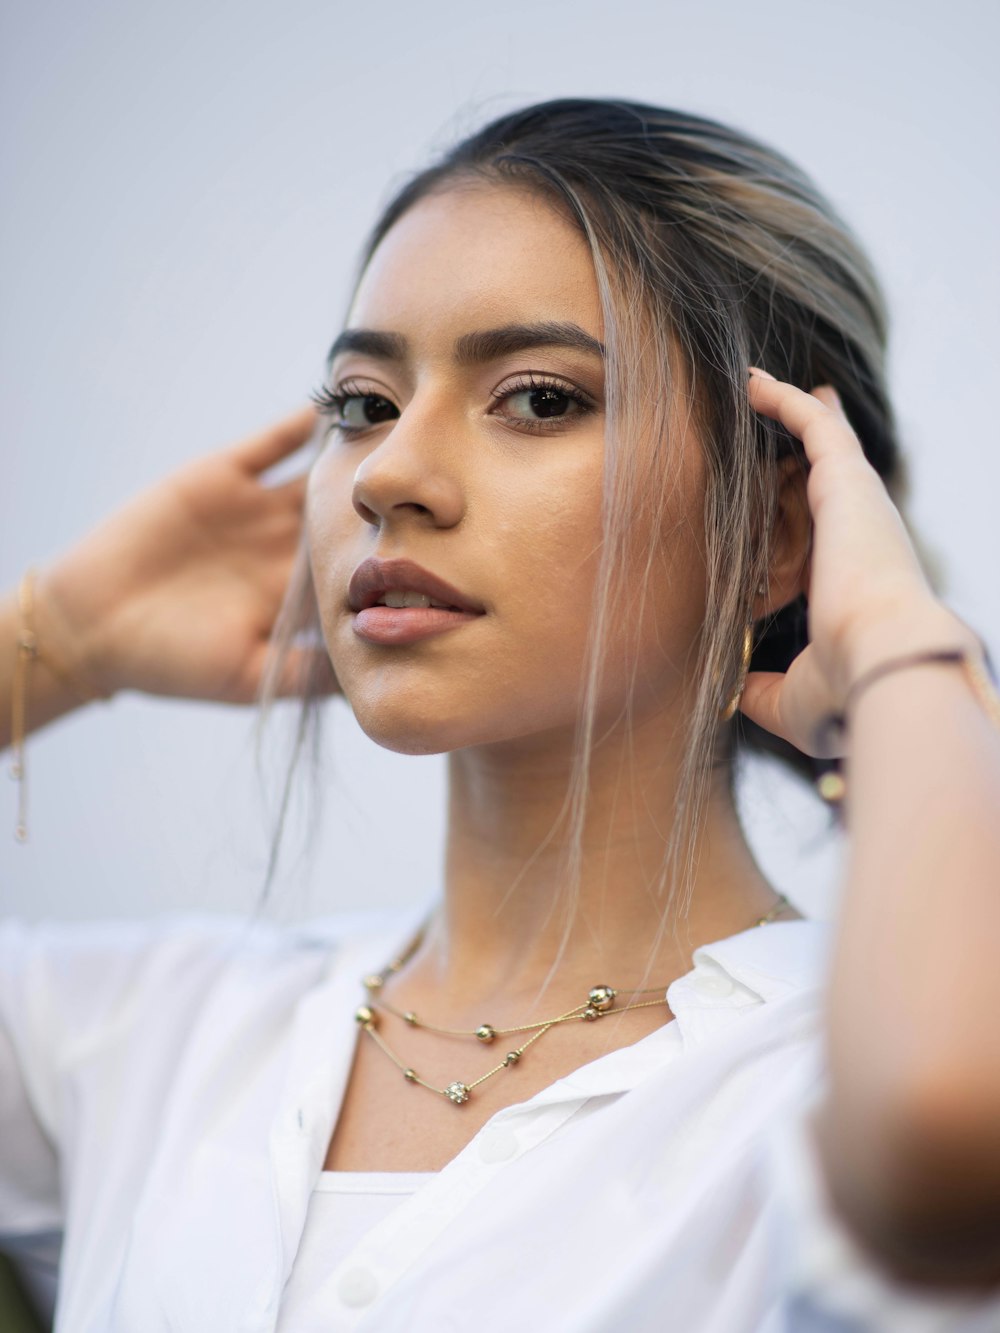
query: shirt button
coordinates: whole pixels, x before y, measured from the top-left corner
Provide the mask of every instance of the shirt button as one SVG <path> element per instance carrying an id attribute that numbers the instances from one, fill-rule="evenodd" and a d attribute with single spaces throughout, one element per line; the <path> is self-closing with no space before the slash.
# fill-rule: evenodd
<path id="1" fill-rule="evenodd" d="M 498 1126 L 483 1135 L 480 1140 L 479 1147 L 479 1154 L 482 1161 L 486 1163 L 494 1163 L 510 1159 L 515 1155 L 519 1147 L 516 1135 L 507 1126 Z"/>
<path id="2" fill-rule="evenodd" d="M 729 995 L 735 990 L 735 985 L 732 979 L 724 974 L 710 974 L 706 973 L 695 978 L 694 985 L 699 992 L 705 996 L 721 998 Z"/>
<path id="3" fill-rule="evenodd" d="M 338 1283 L 338 1293 L 342 1301 L 348 1306 L 357 1307 L 369 1304 L 377 1295 L 379 1288 L 378 1281 L 370 1270 L 362 1268 L 355 1268 L 344 1273 Z"/>

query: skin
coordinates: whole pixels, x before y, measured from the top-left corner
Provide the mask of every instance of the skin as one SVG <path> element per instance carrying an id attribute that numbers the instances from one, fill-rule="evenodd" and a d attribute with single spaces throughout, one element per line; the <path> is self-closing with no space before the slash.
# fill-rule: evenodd
<path id="1" fill-rule="evenodd" d="M 455 362 L 454 341 L 470 331 L 543 321 L 571 322 L 600 342 L 603 328 L 593 265 L 580 233 L 546 203 L 513 189 L 455 188 L 419 203 L 393 227 L 362 277 L 346 325 L 402 335 L 409 349 L 403 361 L 352 351 L 335 357 L 328 382 L 355 395 L 349 418 L 364 429 L 347 434 L 335 424 L 311 473 L 306 502 L 308 544 L 325 640 L 338 679 L 362 728 L 381 745 L 406 753 L 448 752 L 449 799 L 444 898 L 424 945 L 394 985 L 414 1008 L 417 997 L 447 995 L 454 1020 L 485 1011 L 514 1019 L 548 972 L 563 927 L 551 909 L 567 835 L 561 813 L 570 769 L 600 525 L 604 432 L 602 359 L 580 349 L 535 347 L 467 367 Z M 680 755 L 675 733 L 686 698 L 681 665 L 693 650 L 703 617 L 705 578 L 700 537 L 704 471 L 698 440 L 676 425 L 680 481 L 665 520 L 662 559 L 648 583 L 633 656 L 620 625 L 601 692 L 578 921 L 544 1006 L 572 1005 L 600 976 L 628 982 L 647 960 L 634 942 L 655 937 L 662 908 L 648 893 L 670 823 Z M 722 777 L 712 791 L 691 915 L 680 935 L 660 945 L 648 984 L 686 970 L 693 945 L 744 929 L 777 901 L 744 839 Z M 461 628 L 408 646 L 372 644 L 357 636 L 346 599 L 349 577 L 363 557 L 409 556 L 487 607 L 485 615 Z M 803 498 L 788 495 L 781 511 L 788 531 L 771 585 L 772 599 L 796 596 L 808 531 Z M 528 372 L 583 392 L 593 407 L 541 420 L 519 383 Z M 620 716 L 630 666 L 642 683 L 630 726 Z M 391 419 L 365 423 L 364 394 L 378 394 L 392 407 Z"/>

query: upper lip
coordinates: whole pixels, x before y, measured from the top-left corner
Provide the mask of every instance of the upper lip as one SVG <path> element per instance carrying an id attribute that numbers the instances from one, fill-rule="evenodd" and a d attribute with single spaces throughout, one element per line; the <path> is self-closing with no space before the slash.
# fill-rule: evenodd
<path id="1" fill-rule="evenodd" d="M 362 561 L 352 575 L 348 589 L 348 599 L 351 609 L 357 612 L 375 605 L 386 592 L 393 589 L 422 593 L 436 601 L 468 611 L 482 613 L 485 608 L 463 594 L 449 583 L 408 559 L 383 560 L 376 557 L 369 557 Z"/>

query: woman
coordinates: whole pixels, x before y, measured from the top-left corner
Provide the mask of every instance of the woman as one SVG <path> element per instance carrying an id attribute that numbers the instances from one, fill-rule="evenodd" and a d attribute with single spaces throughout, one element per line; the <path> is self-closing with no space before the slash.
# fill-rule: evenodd
<path id="1" fill-rule="evenodd" d="M 131 690 L 243 702 L 301 694 L 304 742 L 319 700 L 338 688 L 375 742 L 404 753 L 448 752 L 448 827 L 443 890 L 404 914 L 346 915 L 292 929 L 201 919 L 64 928 L 7 922 L 2 937 L 5 1114 L 0 1227 L 20 1237 L 63 1231 L 60 1329 L 697 1329 L 992 1328 L 1000 1315 L 997 974 L 1000 742 L 981 640 L 937 598 L 898 510 L 901 468 L 884 381 L 885 316 L 876 280 L 854 238 L 805 176 L 771 149 L 714 121 L 630 102 L 567 100 L 533 106 L 489 124 L 403 188 L 375 226 L 317 404 L 323 420 L 307 476 L 269 488 L 261 474 L 312 437 L 311 411 L 168 478 L 7 598 L 0 621 L 16 755 L 26 733 L 89 695 Z M 738 742 L 772 749 L 842 802 L 850 846 L 835 937 L 791 908 L 757 867 L 735 813 L 732 781 Z"/>

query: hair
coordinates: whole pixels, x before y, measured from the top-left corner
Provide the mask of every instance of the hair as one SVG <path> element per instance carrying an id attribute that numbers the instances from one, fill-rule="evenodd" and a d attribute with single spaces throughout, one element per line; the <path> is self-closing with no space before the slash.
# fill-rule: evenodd
<path id="1" fill-rule="evenodd" d="M 648 550 L 635 551 L 637 511 L 662 518 L 676 476 L 667 425 L 670 404 L 684 402 L 703 449 L 706 468 L 704 514 L 707 603 L 695 662 L 685 664 L 692 681 L 673 835 L 665 851 L 656 893 L 667 896 L 662 917 L 685 915 L 691 902 L 695 845 L 713 772 L 723 763 L 730 783 L 740 752 L 768 752 L 801 777 L 814 780 L 832 761 L 815 760 L 738 713 L 722 725 L 719 709 L 739 685 L 739 666 L 755 588 L 767 581 L 779 462 L 792 456 L 807 470 L 802 443 L 749 405 L 747 368 L 753 364 L 806 391 L 825 382 L 836 388 L 861 446 L 899 508 L 907 487 L 886 383 L 887 309 L 873 266 L 850 228 L 804 172 L 776 150 L 732 126 L 685 112 L 621 99 L 548 100 L 498 117 L 453 146 L 395 191 L 363 247 L 357 278 L 397 221 L 429 195 L 475 183 L 522 188 L 544 198 L 571 220 L 589 245 L 599 290 L 607 352 L 607 415 L 602 544 L 573 768 L 560 821 L 567 818 L 565 933 L 553 970 L 561 959 L 576 909 L 598 688 L 619 587 L 614 571 L 659 558 L 656 521 Z M 751 670 L 784 671 L 807 643 L 806 600 L 801 596 L 754 624 Z M 260 696 L 265 714 L 295 631 L 318 623 L 308 561 L 301 556 L 274 634 L 272 662 Z M 304 677 L 299 719 L 265 886 L 270 887 L 295 763 L 308 737 L 319 754 L 316 672 Z"/>

